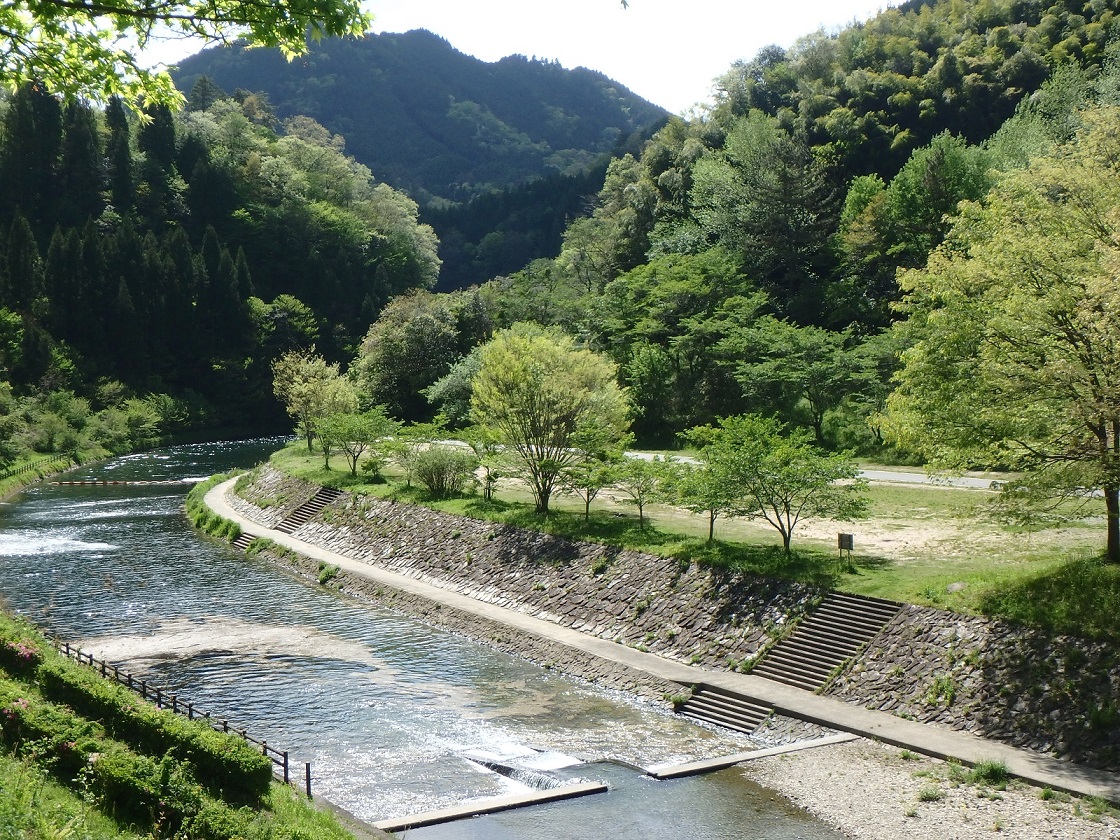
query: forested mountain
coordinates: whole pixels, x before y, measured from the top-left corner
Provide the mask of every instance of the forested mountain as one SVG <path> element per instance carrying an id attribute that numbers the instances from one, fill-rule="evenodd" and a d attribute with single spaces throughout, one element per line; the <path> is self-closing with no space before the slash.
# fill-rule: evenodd
<path id="1" fill-rule="evenodd" d="M 645 132 L 667 114 L 596 71 L 580 68 L 568 70 L 553 62 L 511 56 L 490 64 L 456 51 L 446 40 L 421 29 L 401 34 L 372 34 L 360 39 L 328 39 L 313 47 L 307 56 L 289 64 L 278 51 L 226 47 L 209 49 L 182 61 L 175 79 L 188 92 L 202 75 L 227 92 L 242 89 L 264 93 L 279 118 L 307 115 L 346 139 L 348 152 L 371 170 L 378 179 L 409 192 L 423 207 L 435 197 L 457 201 L 555 173 L 579 174 L 634 133 Z"/>
<path id="2" fill-rule="evenodd" d="M 76 418 L 136 398 L 145 398 L 164 429 L 225 423 L 276 423 L 282 416 L 272 394 L 270 362 L 289 349 L 316 346 L 330 356 L 344 359 L 386 302 L 407 289 L 434 285 L 439 269 L 434 232 L 417 222 L 417 205 L 402 193 L 373 181 L 368 170 L 343 154 L 343 141 L 306 117 L 277 126 L 261 125 L 255 100 L 216 99 L 209 108 L 173 115 L 165 108 L 150 109 L 141 122 L 115 99 L 103 113 L 77 103 L 68 105 L 29 84 L 0 106 L 0 362 L 6 399 L 62 392 L 85 405 L 62 424 L 75 433 Z M 0 422 L 0 449 L 7 447 L 5 422 Z M 0 418 L 18 409 L 5 403 Z"/>
<path id="3" fill-rule="evenodd" d="M 346 140 L 347 152 L 371 169 L 376 178 L 408 192 L 420 205 L 424 221 L 433 226 L 441 241 L 442 289 L 462 288 L 520 268 L 530 260 L 558 254 L 561 232 L 570 219 L 585 212 L 600 184 L 609 155 L 638 149 L 668 114 L 599 73 L 514 55 L 490 64 L 458 52 L 445 40 L 421 29 L 402 34 L 376 34 L 357 39 L 323 41 L 302 58 L 290 64 L 276 51 L 214 48 L 184 60 L 176 75 L 177 83 L 188 92 L 202 79 L 204 97 L 214 84 L 225 91 L 251 91 L 280 118 L 306 114 Z"/>
<path id="4" fill-rule="evenodd" d="M 673 118 L 640 151 L 612 161 L 591 214 L 568 225 L 560 255 L 490 281 L 479 292 L 497 328 L 522 320 L 559 325 L 614 359 L 635 406 L 634 430 L 643 442 L 673 445 L 680 431 L 734 414 L 756 411 L 811 430 L 819 443 L 886 457 L 879 418 L 909 333 L 891 327 L 901 319 L 899 275 L 923 267 L 971 202 L 981 202 L 1004 177 L 1042 156 L 1055 155 L 1077 133 L 1082 110 L 1120 101 L 1114 2 L 939 1 L 903 5 L 835 34 L 812 33 L 788 49 L 772 47 L 728 70 L 711 111 L 690 123 Z M 457 363 L 444 356 L 426 373 L 439 408 L 460 417 L 473 356 Z M 365 345 L 385 358 L 360 360 L 365 370 L 393 365 L 381 342 Z M 446 305 L 432 299 L 429 311 Z"/>

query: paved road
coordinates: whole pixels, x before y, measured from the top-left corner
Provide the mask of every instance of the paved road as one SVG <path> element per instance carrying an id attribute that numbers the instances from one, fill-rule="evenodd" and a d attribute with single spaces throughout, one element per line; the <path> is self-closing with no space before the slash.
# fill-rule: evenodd
<path id="1" fill-rule="evenodd" d="M 239 522 L 246 533 L 268 539 L 310 558 L 334 565 L 348 572 L 455 609 L 501 623 L 529 635 L 545 639 L 684 685 L 704 683 L 731 691 L 771 707 L 779 713 L 888 743 L 939 758 L 953 758 L 970 765 L 987 760 L 1003 760 L 1013 775 L 1037 785 L 1120 803 L 1120 779 L 1117 775 L 1066 762 L 973 735 L 918 723 L 791 687 L 752 675 L 708 670 L 665 659 L 509 609 L 490 604 L 338 554 L 247 520 L 231 507 L 225 498 L 236 479 L 231 479 L 213 488 L 205 497 L 206 504 L 221 516 Z"/>

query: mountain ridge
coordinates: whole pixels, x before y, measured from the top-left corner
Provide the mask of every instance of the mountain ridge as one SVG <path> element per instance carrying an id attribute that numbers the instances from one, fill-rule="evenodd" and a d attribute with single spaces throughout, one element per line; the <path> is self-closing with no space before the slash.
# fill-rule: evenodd
<path id="1" fill-rule="evenodd" d="M 186 91 L 203 75 L 228 92 L 238 88 L 265 93 L 278 118 L 307 115 L 346 139 L 348 153 L 371 169 L 378 179 L 409 192 L 420 204 L 468 201 L 471 197 L 552 174 L 583 172 L 635 133 L 648 134 L 669 115 L 599 72 L 584 68 L 566 69 L 557 63 L 514 55 L 488 63 L 459 52 L 445 39 L 424 29 L 401 33 L 370 34 L 360 39 L 329 39 L 314 47 L 308 55 L 288 64 L 278 51 L 250 50 L 235 45 L 209 49 L 183 60 L 175 74 L 176 84 Z"/>

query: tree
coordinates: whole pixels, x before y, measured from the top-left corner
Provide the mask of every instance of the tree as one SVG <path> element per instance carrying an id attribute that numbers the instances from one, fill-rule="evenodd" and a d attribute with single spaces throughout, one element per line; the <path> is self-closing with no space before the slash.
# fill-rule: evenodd
<path id="1" fill-rule="evenodd" d="M 713 542 L 715 523 L 720 515 L 732 516 L 740 511 L 741 505 L 736 488 L 727 474 L 726 465 L 712 451 L 703 453 L 701 462 L 684 466 L 675 486 L 675 496 L 677 503 L 694 513 L 707 515 L 708 521 L 708 542 Z"/>
<path id="2" fill-rule="evenodd" d="M 533 494 L 537 513 L 545 514 L 562 471 L 580 456 L 572 444 L 576 433 L 594 424 L 613 431 L 620 439 L 628 424 L 627 395 L 617 386 L 615 365 L 590 350 L 577 348 L 570 336 L 523 322 L 500 332 L 482 349 L 482 364 L 473 381 L 472 415 L 477 423 L 494 429 L 515 454 L 519 467 Z"/>
<path id="3" fill-rule="evenodd" d="M 668 497 L 668 489 L 674 482 L 676 476 L 675 465 L 658 456 L 650 459 L 626 457 L 618 466 L 615 472 L 613 486 L 627 497 L 626 501 L 636 506 L 639 514 L 639 528 L 644 529 L 645 521 L 644 512 L 647 505 Z"/>
<path id="4" fill-rule="evenodd" d="M 312 349 L 306 352 L 290 351 L 273 363 L 273 382 L 275 395 L 284 402 L 288 414 L 296 421 L 297 427 L 306 440 L 309 453 L 322 420 L 330 415 L 354 411 L 357 407 L 357 400 L 352 384 L 340 373 L 338 364 L 328 363 Z"/>
<path id="5" fill-rule="evenodd" d="M 229 0 L 171 0 L 159 4 L 134 0 L 98 0 L 81 3 L 45 3 L 17 0 L 0 6 L 0 37 L 6 45 L 0 56 L 0 78 L 11 90 L 26 82 L 40 82 L 53 92 L 102 102 L 115 94 L 132 103 L 140 99 L 172 105 L 182 102 L 166 69 L 146 69 L 140 52 L 153 36 L 166 33 L 224 41 L 241 39 L 247 44 L 280 48 L 289 59 L 306 51 L 308 37 L 318 42 L 323 36 L 359 35 L 367 29 L 371 19 L 356 0 L 311 0 L 247 5 Z"/>
<path id="6" fill-rule="evenodd" d="M 702 459 L 718 466 L 718 472 L 734 491 L 737 514 L 750 518 L 762 518 L 781 534 L 785 554 L 789 554 L 793 531 L 803 517 L 812 516 L 849 520 L 863 516 L 867 503 L 861 494 L 867 483 L 858 477 L 858 468 L 846 453 L 827 453 L 813 446 L 811 431 L 800 429 L 786 431 L 777 420 L 756 415 L 742 415 L 722 419 L 718 426 L 695 427 L 688 432 L 689 439 L 701 444 Z"/>
<path id="7" fill-rule="evenodd" d="M 416 476 L 424 452 L 443 436 L 445 429 L 442 418 L 437 416 L 435 421 L 428 423 L 413 423 L 398 429 L 392 438 L 386 439 L 379 448 L 388 460 L 396 464 L 403 471 L 407 487 L 411 487 L 412 478 Z"/>
<path id="8" fill-rule="evenodd" d="M 496 484 L 501 475 L 505 459 L 504 450 L 493 429 L 481 426 L 472 426 L 462 431 L 460 438 L 470 447 L 476 458 L 482 473 L 481 482 L 484 501 L 491 502 Z"/>
<path id="9" fill-rule="evenodd" d="M 1006 175 L 981 203 L 967 206 L 946 244 L 933 253 L 926 269 L 901 275 L 909 321 L 901 329 L 911 347 L 904 354 L 897 389 L 887 400 L 887 433 L 945 469 L 997 466 L 1026 472 L 1025 488 L 1084 499 L 1093 488 L 1103 493 L 1107 515 L 1106 559 L 1120 563 L 1120 362 L 1114 349 L 1120 344 L 1120 291 L 1115 280 L 1120 268 L 1120 163 L 1120 144 L 1115 131 L 1120 109 L 1109 107 L 1083 114 L 1086 126 L 1072 142 L 1019 171 Z"/>
<path id="10" fill-rule="evenodd" d="M 800 327 L 765 315 L 747 329 L 730 335 L 724 345 L 732 356 L 742 358 L 736 374 L 746 396 L 756 405 L 770 397 L 775 410 L 788 418 L 801 414 L 812 429 L 818 445 L 825 445 L 824 419 L 827 412 L 839 405 L 845 397 L 869 387 L 876 372 L 867 367 L 863 358 L 851 347 L 852 339 L 848 332 L 836 332 L 816 327 Z"/>
<path id="11" fill-rule="evenodd" d="M 394 434 L 399 425 L 388 416 L 382 406 L 375 406 L 368 411 L 359 413 L 348 412 L 329 415 L 319 422 L 319 434 L 325 456 L 331 447 L 345 453 L 352 477 L 356 475 L 359 462 L 362 456 L 380 440 Z"/>
<path id="12" fill-rule="evenodd" d="M 580 497 L 585 507 L 585 521 L 589 519 L 590 505 L 602 490 L 614 483 L 626 449 L 633 443 L 633 435 L 627 434 L 620 438 L 614 429 L 601 427 L 596 424 L 591 424 L 573 434 L 573 445 L 577 452 L 577 458 L 565 467 L 560 476 L 560 483 L 564 490 Z"/>

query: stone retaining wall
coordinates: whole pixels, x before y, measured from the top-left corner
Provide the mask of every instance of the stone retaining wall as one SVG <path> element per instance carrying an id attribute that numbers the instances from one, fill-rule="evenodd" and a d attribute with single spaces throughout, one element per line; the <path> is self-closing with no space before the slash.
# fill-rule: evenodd
<path id="1" fill-rule="evenodd" d="M 710 668 L 748 670 L 755 659 L 821 596 L 812 587 L 742 574 L 723 574 L 653 555 L 566 539 L 389 501 L 345 495 L 294 534 L 300 539 L 474 597 L 673 659 Z M 925 722 L 943 725 L 1108 769 L 1120 769 L 1120 659 L 1110 646 L 1071 638 L 1050 639 L 1037 632 L 981 618 L 909 605 L 885 629 L 869 651 L 829 687 L 828 695 Z M 270 528 L 314 494 L 317 487 L 291 478 L 265 465 L 229 499 L 246 517 Z M 631 674 L 595 673 L 595 663 L 574 661 L 562 651 L 528 650 L 502 626 L 466 626 L 456 618 L 453 629 L 574 674 L 656 698 L 672 691 L 672 686 L 646 684 Z M 420 598 L 405 604 L 398 593 L 394 606 L 448 627 L 438 608 Z M 357 581 L 342 580 L 341 589 L 365 597 L 378 597 Z"/>
<path id="2" fill-rule="evenodd" d="M 828 695 L 923 722 L 934 723 L 1108 770 L 1120 770 L 1120 656 L 1112 645 L 1067 636 L 1047 637 L 1039 632 L 983 617 L 969 616 L 910 605 L 888 625 L 872 647 L 830 687 Z"/>

